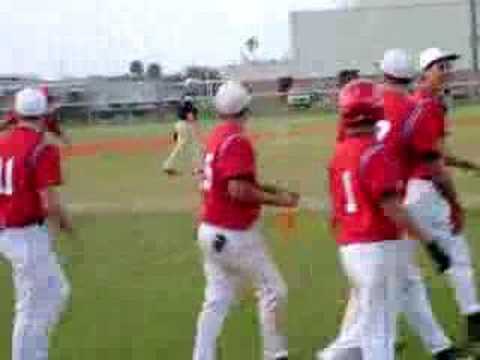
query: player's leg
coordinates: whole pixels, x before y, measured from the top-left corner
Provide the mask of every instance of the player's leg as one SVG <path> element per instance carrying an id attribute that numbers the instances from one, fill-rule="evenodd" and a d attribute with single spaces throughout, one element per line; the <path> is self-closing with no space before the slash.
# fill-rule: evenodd
<path id="1" fill-rule="evenodd" d="M 69 294 L 69 286 L 50 248 L 50 239 L 46 230 L 39 227 L 30 227 L 24 230 L 8 230 L 2 238 L 3 244 L 3 253 L 12 263 L 15 292 L 15 314 L 12 344 L 12 360 L 43 360 L 48 359 L 48 342 L 49 334 L 64 308 Z"/>
<path id="2" fill-rule="evenodd" d="M 186 134 L 184 127 L 186 126 L 184 122 L 180 122 L 175 125 L 177 132 L 177 138 L 175 142 L 175 146 L 163 164 L 163 170 L 167 173 L 172 174 L 176 174 L 177 172 L 178 163 L 181 162 L 181 158 L 185 156 L 185 152 L 187 151 L 188 143 Z"/>
<path id="3" fill-rule="evenodd" d="M 358 289 L 352 288 L 349 293 L 350 294 L 346 310 L 344 315 L 339 333 L 335 340 L 324 349 L 317 352 L 316 356 L 318 360 L 332 360 L 355 359 L 360 359 L 361 351 L 360 344 L 361 322 L 358 299 Z"/>
<path id="4" fill-rule="evenodd" d="M 454 236 L 450 239 L 445 239 L 442 243 L 443 247 L 448 251 L 452 259 L 452 267 L 446 272 L 450 283 L 455 292 L 455 297 L 461 313 L 467 318 L 467 331 L 469 341 L 476 342 L 480 342 L 480 306 L 476 286 L 475 276 L 471 260 L 470 250 L 467 242 L 464 236 Z"/>
<path id="5" fill-rule="evenodd" d="M 198 318 L 195 342 L 193 356 L 193 360 L 215 360 L 217 349 L 217 339 L 221 332 L 224 321 L 232 305 L 237 299 L 237 294 L 241 279 L 236 275 L 226 269 L 224 265 L 228 262 L 227 258 L 222 258 L 227 250 L 226 248 L 220 249 L 215 243 L 218 234 L 213 227 L 206 226 L 202 225 L 199 230 L 199 244 L 205 260 L 204 269 L 206 280 L 205 296 L 201 311 Z M 226 244 L 225 248 L 231 244 Z"/>
<path id="6" fill-rule="evenodd" d="M 256 230 L 249 231 L 250 246 L 246 247 L 245 260 L 242 264 L 250 274 L 252 280 L 257 291 L 259 313 L 263 343 L 264 357 L 265 360 L 283 360 L 288 358 L 288 351 L 286 333 L 285 329 L 286 323 L 287 287 L 276 265 L 275 265 L 266 248 L 261 234 Z"/>
<path id="7" fill-rule="evenodd" d="M 439 240 L 442 247 L 449 255 L 452 260 L 452 266 L 446 273 L 448 277 L 450 284 L 455 291 L 456 300 L 462 314 L 467 317 L 468 327 L 470 328 L 469 335 L 470 340 L 480 341 L 480 314 L 479 316 L 480 305 L 478 299 L 470 253 L 467 242 L 463 236 L 454 236 L 452 233 L 452 227 L 450 219 L 451 212 L 448 204 L 435 188 L 431 182 L 421 181 L 415 181 L 409 182 L 406 201 L 409 209 L 435 237 Z"/>
<path id="8" fill-rule="evenodd" d="M 392 244 L 388 243 L 365 244 L 345 246 L 340 249 L 343 266 L 352 284 L 358 291 L 358 301 L 361 323 L 360 340 L 363 360 L 377 359 L 394 360 L 395 323 L 397 311 L 398 283 L 396 267 L 397 259 L 395 255 L 395 245 L 393 241 Z"/>
<path id="9" fill-rule="evenodd" d="M 437 321 L 433 313 L 425 284 L 421 275 L 420 270 L 413 262 L 408 265 L 407 272 L 406 282 L 402 292 L 402 305 L 401 309 L 405 315 L 409 325 L 421 339 L 425 347 L 434 355 L 439 354 L 451 348 L 452 344 Z"/>

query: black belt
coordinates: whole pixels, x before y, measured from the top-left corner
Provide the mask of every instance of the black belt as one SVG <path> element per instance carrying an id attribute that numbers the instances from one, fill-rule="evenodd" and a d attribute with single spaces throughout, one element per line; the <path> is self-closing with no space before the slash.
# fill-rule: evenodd
<path id="1" fill-rule="evenodd" d="M 20 229 L 25 228 L 31 226 L 43 226 L 45 223 L 45 219 L 38 219 L 36 220 L 28 221 L 24 223 L 7 225 L 0 225 L 0 231 L 4 230 L 13 229 Z"/>

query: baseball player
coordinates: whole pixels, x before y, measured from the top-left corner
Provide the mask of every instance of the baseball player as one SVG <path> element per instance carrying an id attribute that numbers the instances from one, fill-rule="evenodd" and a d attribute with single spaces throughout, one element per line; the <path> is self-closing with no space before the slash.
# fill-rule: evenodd
<path id="1" fill-rule="evenodd" d="M 414 99 L 418 101 L 429 99 L 436 102 L 437 106 L 442 109 L 445 118 L 444 122 L 447 136 L 449 132 L 447 117 L 451 104 L 447 104 L 448 100 L 452 96 L 446 94 L 451 90 L 446 86 L 451 77 L 450 70 L 452 67 L 452 62 L 459 58 L 459 54 L 449 53 L 437 48 L 431 48 L 423 53 L 434 57 L 440 57 L 443 61 L 440 69 L 443 76 L 436 76 L 433 78 L 427 74 L 432 74 L 432 69 L 437 67 L 432 67 L 429 71 L 421 75 L 413 94 Z M 448 148 L 444 146 L 443 157 L 446 165 L 467 171 L 472 171 L 480 175 L 480 166 L 470 160 L 464 159 L 450 153 Z M 424 56 L 423 61 L 424 63 L 430 59 Z M 423 66 L 423 62 L 420 66 L 423 73 L 424 71 Z M 439 73 L 437 70 L 433 73 Z"/>
<path id="2" fill-rule="evenodd" d="M 355 80 L 344 87 L 339 96 L 339 108 L 346 126 L 345 139 L 337 145 L 329 170 L 331 201 L 333 209 L 333 228 L 339 248 L 341 262 L 357 299 L 357 309 L 356 320 L 349 330 L 348 334 L 351 344 L 356 343 L 355 347 L 340 349 L 331 359 L 393 360 L 397 311 L 402 307 L 402 291 L 408 281 L 408 269 L 415 247 L 414 242 L 402 238 L 401 230 L 406 230 L 420 239 L 441 271 L 448 269 L 450 261 L 431 234 L 418 225 L 402 204 L 403 190 L 405 179 L 401 169 L 402 165 L 385 145 L 376 141 L 376 122 L 383 119 L 384 113 L 382 97 L 375 84 L 367 80 Z"/>
<path id="3" fill-rule="evenodd" d="M 436 151 L 431 151 L 428 155 L 437 165 L 434 171 L 415 161 L 408 186 L 406 200 L 410 209 L 417 217 L 421 218 L 424 225 L 430 230 L 435 232 L 441 241 L 440 245 L 452 257 L 452 266 L 446 274 L 453 289 L 461 314 L 466 316 L 468 341 L 478 343 L 480 339 L 480 305 L 477 294 L 470 252 L 466 239 L 463 235 L 464 225 L 464 213 L 452 179 L 445 169 L 443 155 L 444 140 L 447 133 L 447 128 L 443 103 L 439 97 L 450 77 L 452 62 L 459 58 L 458 55 L 435 48 L 430 48 L 423 51 L 420 56 L 421 78 L 415 96 L 420 106 L 426 109 L 429 113 L 429 123 L 424 122 L 421 128 L 417 126 L 418 130 L 423 132 L 423 136 L 436 145 Z"/>
<path id="4" fill-rule="evenodd" d="M 297 207 L 299 195 L 271 186 L 264 186 L 258 183 L 255 154 L 252 144 L 245 133 L 245 123 L 249 117 L 250 96 L 243 86 L 235 82 L 227 82 L 220 87 L 215 98 L 215 106 L 221 123 L 214 128 L 208 138 L 204 160 L 202 187 L 203 193 L 201 220 L 198 232 L 198 242 L 203 255 L 206 281 L 205 298 L 198 320 L 193 360 L 216 360 L 216 342 L 230 308 L 239 298 L 245 286 L 253 286 L 257 292 L 265 360 L 287 360 L 288 356 L 286 337 L 283 328 L 287 289 L 284 281 L 268 252 L 263 237 L 260 232 L 258 222 L 262 205 L 285 207 Z"/>
<path id="5" fill-rule="evenodd" d="M 413 78 L 413 70 L 408 56 L 403 49 L 393 49 L 385 52 L 384 59 L 380 62 L 384 77 L 384 83 L 379 86 L 381 90 L 384 113 L 384 117 L 376 122 L 376 130 L 377 141 L 385 144 L 392 156 L 399 161 L 403 178 L 406 182 L 409 176 L 411 165 L 410 159 L 421 157 L 423 153 L 429 146 L 428 141 L 420 131 L 413 131 L 409 126 L 409 120 L 412 115 L 420 114 L 408 91 L 408 86 Z M 403 303 L 401 309 L 405 315 L 409 324 L 415 331 L 421 339 L 424 345 L 432 354 L 435 359 L 455 359 L 455 352 L 451 342 L 447 337 L 433 314 L 425 285 L 418 267 L 412 260 L 408 267 L 407 281 L 402 294 Z M 340 333 L 336 340 L 324 350 L 318 353 L 318 358 L 324 360 L 335 359 L 339 349 L 352 347 L 349 334 L 355 327 L 357 320 L 357 312 L 358 303 L 355 292 L 351 292 L 349 301 Z M 428 117 L 422 116 L 418 122 L 418 126 L 427 121 Z M 429 113 L 423 111 L 424 115 Z M 428 163 L 423 166 L 428 167 Z"/>
<path id="6" fill-rule="evenodd" d="M 198 110 L 195 106 L 191 97 L 187 96 L 182 99 L 182 100 L 177 109 L 177 114 L 178 120 L 175 124 L 174 136 L 175 145 L 173 150 L 163 164 L 163 171 L 168 175 L 178 175 L 181 173 L 177 168 L 177 164 L 182 157 L 189 156 L 192 160 L 195 169 L 199 166 L 201 155 L 201 139 L 200 130 L 197 117 L 198 115 Z"/>
<path id="7" fill-rule="evenodd" d="M 16 94 L 14 107 L 17 117 L 17 123 L 5 136 L 0 137 L 0 170 L 2 174 L 0 185 L 0 253 L 12 266 L 15 295 L 15 313 L 12 344 L 12 360 L 48 360 L 48 345 L 49 333 L 58 321 L 69 295 L 69 285 L 59 264 L 53 249 L 52 239 L 46 226 L 46 219 L 50 220 L 62 230 L 72 233 L 72 225 L 61 202 L 57 186 L 62 184 L 59 147 L 46 143 L 41 123 L 48 110 L 47 99 L 39 89 L 26 88 Z"/>

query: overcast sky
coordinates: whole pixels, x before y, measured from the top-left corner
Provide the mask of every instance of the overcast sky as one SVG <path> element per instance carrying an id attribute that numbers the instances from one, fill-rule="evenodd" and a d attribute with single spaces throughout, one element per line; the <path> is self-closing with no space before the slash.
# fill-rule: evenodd
<path id="1" fill-rule="evenodd" d="M 250 36 L 255 35 L 260 39 L 259 56 L 272 58 L 285 55 L 289 49 L 288 26 L 288 14 L 289 10 L 331 8 L 348 0 L 50 0 L 0 0 L 0 74 L 11 73 L 33 73 L 52 78 L 71 75 L 104 74 L 118 74 L 126 71 L 131 60 L 137 58 L 147 62 L 156 61 L 162 64 L 167 71 L 176 71 L 189 64 L 200 64 L 217 65 L 239 60 L 241 44 Z"/>

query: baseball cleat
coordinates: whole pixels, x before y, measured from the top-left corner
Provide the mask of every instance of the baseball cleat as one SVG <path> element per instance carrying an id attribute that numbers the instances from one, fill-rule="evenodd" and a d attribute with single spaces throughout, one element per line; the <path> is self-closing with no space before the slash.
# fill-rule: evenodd
<path id="1" fill-rule="evenodd" d="M 476 313 L 467 316 L 467 334 L 468 342 L 471 343 L 480 343 L 480 313 Z"/>
<path id="2" fill-rule="evenodd" d="M 436 360 L 454 360 L 459 359 L 457 355 L 458 354 L 456 350 L 454 348 L 450 348 L 440 351 L 440 352 L 435 354 L 433 357 Z"/>
<path id="3" fill-rule="evenodd" d="M 178 176 L 182 174 L 178 171 L 174 169 L 165 168 L 167 169 L 163 169 L 164 174 L 165 173 L 169 176 Z"/>

